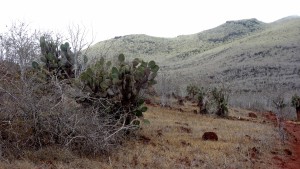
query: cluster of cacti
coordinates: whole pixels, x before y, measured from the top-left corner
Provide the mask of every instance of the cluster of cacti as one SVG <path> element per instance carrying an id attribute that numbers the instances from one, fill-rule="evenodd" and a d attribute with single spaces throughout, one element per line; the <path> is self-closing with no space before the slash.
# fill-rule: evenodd
<path id="1" fill-rule="evenodd" d="M 216 115 L 220 116 L 224 116 L 223 117 L 227 115 L 228 111 L 228 96 L 226 94 L 224 89 L 222 89 L 214 88 L 211 92 L 212 98 L 216 104 L 217 108 L 217 110 Z"/>
<path id="2" fill-rule="evenodd" d="M 65 43 L 60 45 L 60 51 L 57 43 L 50 39 L 50 40 L 43 36 L 40 39 L 40 45 L 42 57 L 41 56 L 41 61 L 43 64 L 43 66 L 40 66 L 36 61 L 32 62 L 32 67 L 39 70 L 42 69 L 47 75 L 47 77 L 50 77 L 51 75 L 55 75 L 59 77 L 60 78 L 69 78 L 74 77 L 74 72 L 73 68 L 74 60 L 74 56 L 72 52 L 70 51 L 70 47 L 68 42 Z"/>
<path id="3" fill-rule="evenodd" d="M 102 58 L 92 66 L 91 66 L 84 72 L 80 76 L 81 80 L 91 92 L 91 96 L 98 98 L 107 98 L 115 100 L 117 102 L 119 102 L 123 109 L 131 114 L 127 122 L 129 123 L 136 117 L 141 117 L 147 108 L 143 106 L 144 101 L 140 97 L 140 93 L 141 89 L 145 89 L 150 86 L 156 83 L 155 78 L 159 69 L 158 65 L 154 61 L 146 62 L 140 59 L 135 59 L 131 62 L 125 62 L 125 58 L 123 54 L 120 54 L 118 58 L 118 64 L 112 67 L 112 65 L 110 61 L 107 62 Z"/>
<path id="4" fill-rule="evenodd" d="M 187 91 L 190 96 L 197 96 L 198 105 L 199 109 L 199 113 L 203 114 L 207 114 L 209 111 L 219 116 L 226 116 L 228 111 L 228 96 L 226 93 L 225 89 L 221 88 L 220 89 L 216 88 L 206 90 L 205 88 L 190 84 L 190 85 L 187 86 Z M 213 110 L 215 111 L 210 111 Z"/>
<path id="5" fill-rule="evenodd" d="M 187 90 L 188 95 L 193 99 L 194 99 L 194 97 L 198 94 L 199 90 L 199 88 L 195 85 L 192 84 L 188 85 L 186 90 Z"/>
<path id="6" fill-rule="evenodd" d="M 111 66 L 111 62 L 105 62 L 103 58 L 102 58 L 93 65 L 87 68 L 80 76 L 80 78 L 88 88 L 92 91 L 93 97 L 107 97 L 108 94 L 107 90 L 109 86 L 112 82 L 109 77 L 109 70 Z"/>

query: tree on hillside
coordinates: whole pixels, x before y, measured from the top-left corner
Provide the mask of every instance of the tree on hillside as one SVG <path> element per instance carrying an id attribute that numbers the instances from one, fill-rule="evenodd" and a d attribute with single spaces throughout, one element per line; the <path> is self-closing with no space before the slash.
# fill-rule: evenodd
<path id="1" fill-rule="evenodd" d="M 227 115 L 228 111 L 228 94 L 226 92 L 224 88 L 219 88 L 221 89 L 215 88 L 211 91 L 212 100 L 215 102 L 217 110 L 216 113 L 216 115 L 223 117 Z"/>
<path id="2" fill-rule="evenodd" d="M 194 97 L 198 94 L 199 90 L 199 89 L 196 85 L 192 84 L 188 85 L 186 89 L 189 96 L 193 99 L 194 99 Z"/>
<path id="3" fill-rule="evenodd" d="M 18 64 L 20 68 L 21 74 L 21 78 L 24 78 L 24 74 L 26 67 L 30 66 L 32 61 L 38 57 L 40 53 L 38 40 L 39 32 L 35 30 L 35 31 L 31 30 L 28 25 L 22 22 L 18 22 L 20 23 L 13 23 L 7 32 L 2 35 L 0 39 L 1 41 L 0 46 L 1 44 L 1 58 Z"/>
<path id="4" fill-rule="evenodd" d="M 156 88 L 159 94 L 160 98 L 160 103 L 162 107 L 169 106 L 171 106 L 171 102 L 170 98 L 173 91 L 172 78 L 171 80 L 170 75 L 164 72 L 161 72 L 158 79 L 158 85 L 157 83 Z"/>
<path id="5" fill-rule="evenodd" d="M 87 41 L 88 31 L 84 26 L 76 25 L 73 24 L 68 27 L 68 40 L 70 44 L 72 51 L 74 55 L 74 65 L 73 65 L 75 73 L 75 77 L 79 77 L 77 76 L 81 73 L 79 72 L 87 65 L 81 65 L 87 62 L 86 53 L 93 42 L 94 41 L 93 32 L 92 33 L 92 37 L 91 41 Z M 85 51 L 84 52 L 84 53 L 81 52 Z"/>
<path id="6" fill-rule="evenodd" d="M 292 102 L 291 100 L 292 105 L 296 110 L 297 117 L 297 121 L 300 121 L 300 97 L 299 96 L 295 94 L 292 98 Z"/>
<path id="7" fill-rule="evenodd" d="M 273 100 L 273 102 L 278 112 L 276 114 L 277 121 L 279 132 L 278 130 L 280 137 L 281 141 L 284 145 L 285 138 L 286 140 L 286 135 L 284 129 L 284 114 L 283 110 L 287 105 L 284 100 L 284 98 L 279 95 L 278 97 Z"/>

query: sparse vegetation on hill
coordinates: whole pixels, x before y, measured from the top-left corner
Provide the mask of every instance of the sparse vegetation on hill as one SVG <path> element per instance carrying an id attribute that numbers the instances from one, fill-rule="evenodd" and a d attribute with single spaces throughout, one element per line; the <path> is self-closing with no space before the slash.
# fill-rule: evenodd
<path id="1" fill-rule="evenodd" d="M 230 104 L 243 107 L 261 107 L 258 109 L 267 109 L 272 106 L 272 94 L 276 95 L 285 90 L 290 95 L 295 91 L 300 89 L 299 63 L 300 47 L 300 41 L 299 30 L 300 20 L 298 16 L 293 18 L 280 20 L 272 23 L 263 23 L 255 19 L 242 20 L 238 21 L 229 21 L 218 27 L 195 34 L 179 36 L 175 38 L 159 38 L 142 35 L 130 35 L 101 42 L 91 47 L 90 57 L 97 57 L 96 53 L 100 53 L 104 50 L 112 56 L 117 55 L 117 52 L 121 52 L 131 56 L 138 56 L 146 60 L 155 59 L 160 66 L 162 71 L 169 74 L 172 81 L 175 85 L 181 85 L 176 88 L 185 87 L 191 83 L 199 84 L 206 86 L 213 84 L 216 86 L 224 84 L 231 88 L 231 95 L 235 95 L 229 101 Z M 257 101 L 257 96 L 261 96 L 261 101 Z M 244 97 L 249 99 L 235 99 Z M 152 53 L 146 52 L 150 50 L 155 52 Z"/>

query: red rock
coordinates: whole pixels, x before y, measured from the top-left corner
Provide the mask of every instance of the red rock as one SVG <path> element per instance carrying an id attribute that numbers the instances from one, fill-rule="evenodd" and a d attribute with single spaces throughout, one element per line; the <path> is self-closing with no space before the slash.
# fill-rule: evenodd
<path id="1" fill-rule="evenodd" d="M 286 154 L 287 155 L 292 155 L 292 152 L 288 149 L 284 149 L 284 151 Z"/>
<path id="2" fill-rule="evenodd" d="M 148 104 L 152 104 L 151 100 L 149 99 L 145 99 L 145 103 Z"/>
<path id="3" fill-rule="evenodd" d="M 256 147 L 252 147 L 254 148 L 249 149 L 249 154 L 251 158 L 256 159 L 258 158 L 259 151 Z"/>
<path id="4" fill-rule="evenodd" d="M 214 132 L 205 132 L 202 137 L 203 140 L 218 141 L 218 137 L 216 133 Z"/>
<path id="5" fill-rule="evenodd" d="M 257 118 L 257 115 L 255 113 L 251 112 L 247 115 L 252 118 Z"/>
<path id="6" fill-rule="evenodd" d="M 178 98 L 178 103 L 180 106 L 184 106 L 184 101 L 181 97 L 179 100 Z"/>

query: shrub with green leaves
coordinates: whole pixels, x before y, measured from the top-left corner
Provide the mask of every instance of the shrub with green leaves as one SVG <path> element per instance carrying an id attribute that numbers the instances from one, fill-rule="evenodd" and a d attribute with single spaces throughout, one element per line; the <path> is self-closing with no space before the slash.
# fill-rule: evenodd
<path id="1" fill-rule="evenodd" d="M 228 111 L 228 96 L 225 91 L 226 90 L 222 89 L 214 88 L 211 92 L 212 98 L 216 105 L 217 111 L 216 110 L 216 115 L 223 117 L 227 115 Z"/>
<path id="2" fill-rule="evenodd" d="M 295 94 L 292 98 L 291 102 L 292 106 L 296 108 L 300 108 L 300 97 L 299 96 Z"/>
<path id="3" fill-rule="evenodd" d="M 198 94 L 199 88 L 195 85 L 191 84 L 189 85 L 188 85 L 186 90 L 187 90 L 188 95 L 193 99 L 194 99 L 194 97 Z"/>
<path id="4" fill-rule="evenodd" d="M 299 96 L 295 94 L 292 98 L 291 102 L 292 106 L 296 109 L 297 117 L 297 121 L 300 121 L 300 97 Z"/>

